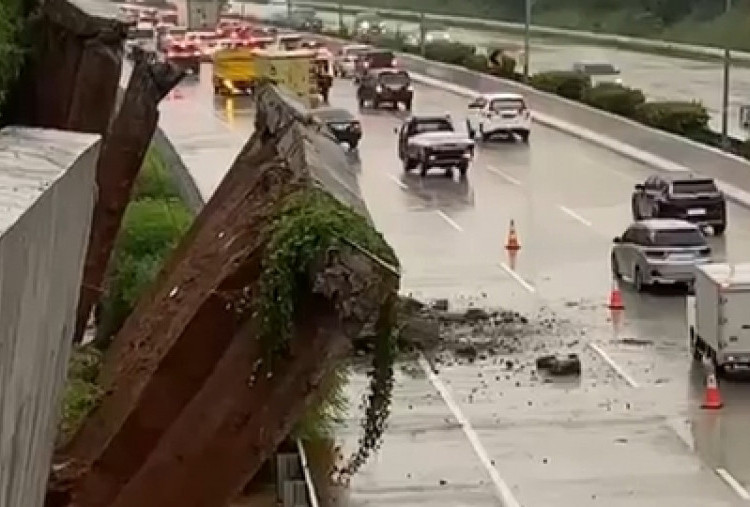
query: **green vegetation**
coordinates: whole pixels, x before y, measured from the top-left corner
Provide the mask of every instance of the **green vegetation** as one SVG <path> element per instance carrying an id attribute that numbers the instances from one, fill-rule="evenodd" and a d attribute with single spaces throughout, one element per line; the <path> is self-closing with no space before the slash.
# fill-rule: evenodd
<path id="1" fill-rule="evenodd" d="M 329 252 L 362 249 L 395 267 L 399 264 L 392 249 L 366 219 L 320 189 L 300 190 L 285 201 L 271 227 L 273 231 L 263 259 L 263 269 L 255 311 L 262 316 L 261 339 L 268 354 L 269 369 L 273 369 L 273 361 L 284 354 L 294 330 L 294 316 L 302 294 L 310 289 L 309 270 Z M 370 388 L 365 415 L 362 422 L 363 432 L 359 447 L 342 473 L 353 474 L 380 444 L 389 412 L 393 379 L 393 364 L 395 360 L 396 344 L 394 337 L 395 314 L 390 303 L 382 311 L 376 330 L 374 353 L 370 373 Z M 344 365 L 339 365 L 325 383 L 322 402 L 305 415 L 295 431 L 296 435 L 323 439 L 329 435 L 333 425 L 344 413 L 347 404 L 342 390 L 346 380 Z"/>
<path id="2" fill-rule="evenodd" d="M 138 299 L 154 280 L 166 257 L 190 225 L 193 217 L 190 211 L 180 200 L 167 168 L 156 150 L 152 148 L 148 152 L 134 188 L 132 199 L 127 208 L 110 263 L 106 282 L 107 290 L 98 309 L 98 323 L 95 342 L 74 349 L 70 360 L 67 379 L 64 389 L 62 414 L 58 434 L 58 445 L 62 445 L 70 439 L 87 415 L 97 405 L 102 393 L 96 382 L 103 354 L 111 340 L 133 309 Z"/>
<path id="3" fill-rule="evenodd" d="M 533 23 L 537 25 L 668 40 L 693 44 L 722 46 L 726 44 L 735 49 L 750 50 L 750 3 L 736 0 L 734 10 L 724 14 L 725 0 L 534 0 L 533 13 Z M 347 0 L 344 4 L 363 5 L 375 8 L 399 9 L 438 14 L 453 14 L 467 17 L 515 22 L 523 22 L 525 14 L 525 0 L 446 0 L 439 2 L 428 0 Z"/>
<path id="4" fill-rule="evenodd" d="M 24 23 L 24 13 L 20 4 L 7 0 L 2 0 L 0 4 L 0 113 L 8 95 L 19 75 L 24 53 L 22 47 L 21 41 Z"/>
<path id="5" fill-rule="evenodd" d="M 135 184 L 132 199 L 126 210 L 108 270 L 106 292 L 100 304 L 96 343 L 99 348 L 106 349 L 112 339 L 132 311 L 140 296 L 152 283 L 166 258 L 189 227 L 193 218 L 192 213 L 180 199 L 166 167 L 158 153 L 152 147 L 145 158 L 143 167 Z"/>
<path id="6" fill-rule="evenodd" d="M 77 347 L 73 350 L 69 363 L 66 382 L 64 387 L 62 413 L 57 436 L 57 446 L 62 446 L 68 442 L 89 412 L 97 405 L 102 393 L 96 382 L 103 353 L 90 345 Z"/>
<path id="7" fill-rule="evenodd" d="M 619 84 L 615 83 L 600 83 L 593 87 L 587 89 L 584 93 L 582 99 L 587 104 L 597 108 L 606 110 L 625 117 L 634 117 L 638 109 L 645 104 L 646 99 L 642 91 Z"/>

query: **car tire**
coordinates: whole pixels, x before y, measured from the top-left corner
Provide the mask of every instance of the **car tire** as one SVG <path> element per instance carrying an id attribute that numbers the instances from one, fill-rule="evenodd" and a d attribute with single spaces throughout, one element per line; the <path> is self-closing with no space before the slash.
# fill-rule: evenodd
<path id="1" fill-rule="evenodd" d="M 696 335 L 693 327 L 691 327 L 689 331 L 689 347 L 691 355 L 694 361 L 698 362 L 702 362 L 702 354 L 698 346 L 698 339 Z"/>
<path id="2" fill-rule="evenodd" d="M 641 215 L 637 200 L 635 197 L 632 197 L 631 202 L 631 210 L 634 221 L 639 221 L 643 219 L 642 215 Z"/>
<path id="3" fill-rule="evenodd" d="M 633 285 L 636 291 L 636 292 L 643 293 L 645 289 L 645 285 L 643 281 L 643 274 L 639 266 L 636 266 L 634 270 L 633 279 Z"/>
<path id="4" fill-rule="evenodd" d="M 365 102 L 363 98 L 359 98 L 358 102 L 360 110 L 361 108 L 362 110 L 365 106 Z"/>
<path id="5" fill-rule="evenodd" d="M 406 100 L 408 101 L 404 101 L 404 107 L 406 111 L 411 111 L 412 109 L 412 100 Z"/>
<path id="6" fill-rule="evenodd" d="M 420 168 L 420 176 L 424 178 L 425 177 L 426 177 L 428 173 L 429 167 L 426 163 L 422 162 Z"/>
<path id="7" fill-rule="evenodd" d="M 622 279 L 622 275 L 620 271 L 619 264 L 617 260 L 616 255 L 613 253 L 611 256 L 611 268 L 613 277 L 617 280 L 621 280 Z"/>
<path id="8" fill-rule="evenodd" d="M 463 163 L 459 165 L 458 166 L 459 173 L 462 178 L 466 177 L 466 175 L 468 171 L 468 167 L 469 167 L 468 163 Z"/>
<path id="9" fill-rule="evenodd" d="M 403 163 L 403 168 L 405 173 L 409 172 L 416 167 L 416 165 L 412 159 L 408 157 L 405 157 Z"/>
<path id="10" fill-rule="evenodd" d="M 528 144 L 529 142 L 530 135 L 530 131 L 521 131 L 520 134 L 521 139 L 524 144 Z"/>
<path id="11" fill-rule="evenodd" d="M 483 127 L 483 126 L 480 122 L 479 127 L 479 134 L 480 138 L 484 143 L 484 141 L 488 141 L 490 137 L 489 134 L 485 133 Z"/>
<path id="12" fill-rule="evenodd" d="M 719 236 L 723 235 L 726 229 L 726 223 L 720 223 L 722 224 L 713 227 L 713 233 L 715 236 Z"/>
<path id="13" fill-rule="evenodd" d="M 466 124 L 467 134 L 470 139 L 474 140 L 476 135 L 476 133 L 472 128 L 470 123 L 467 119 Z"/>
<path id="14" fill-rule="evenodd" d="M 352 141 L 348 142 L 350 150 L 354 150 L 357 149 L 359 141 L 357 140 Z"/>

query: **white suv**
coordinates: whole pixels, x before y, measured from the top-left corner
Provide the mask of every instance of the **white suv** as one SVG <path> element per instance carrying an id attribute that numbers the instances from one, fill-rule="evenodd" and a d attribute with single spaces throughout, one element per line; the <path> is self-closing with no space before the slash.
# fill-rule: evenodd
<path id="1" fill-rule="evenodd" d="M 503 134 L 510 136 L 517 135 L 523 142 L 528 143 L 531 129 L 531 115 L 523 96 L 515 93 L 492 93 L 481 95 L 469 104 L 466 122 L 468 134 L 472 138 L 476 138 L 477 134 L 482 140 L 488 140 L 492 135 Z"/>

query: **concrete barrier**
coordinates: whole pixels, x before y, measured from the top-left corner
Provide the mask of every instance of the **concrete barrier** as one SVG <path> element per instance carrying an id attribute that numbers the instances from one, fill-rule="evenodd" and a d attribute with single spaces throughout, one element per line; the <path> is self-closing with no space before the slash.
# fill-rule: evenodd
<path id="1" fill-rule="evenodd" d="M 49 130 L 9 127 L 0 131 L 0 181 L 2 213 L 0 224 L 0 399 L 0 507 L 42 507 L 59 414 L 60 399 L 68 362 L 76 309 L 95 196 L 95 169 L 100 136 Z"/>

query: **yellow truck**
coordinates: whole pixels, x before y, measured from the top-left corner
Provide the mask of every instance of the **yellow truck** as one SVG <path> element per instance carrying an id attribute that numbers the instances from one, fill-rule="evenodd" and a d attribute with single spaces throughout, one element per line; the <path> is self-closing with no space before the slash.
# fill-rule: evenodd
<path id="1" fill-rule="evenodd" d="M 213 73 L 213 81 L 214 93 L 218 95 L 233 95 L 251 92 L 255 81 L 258 77 L 254 49 L 247 47 L 236 47 L 232 48 L 221 49 L 214 54 Z"/>
<path id="2" fill-rule="evenodd" d="M 320 101 L 315 63 L 316 51 L 302 49 L 289 51 L 266 49 L 256 49 L 254 53 L 257 76 L 267 78 L 296 97 L 308 107 L 316 107 Z"/>

